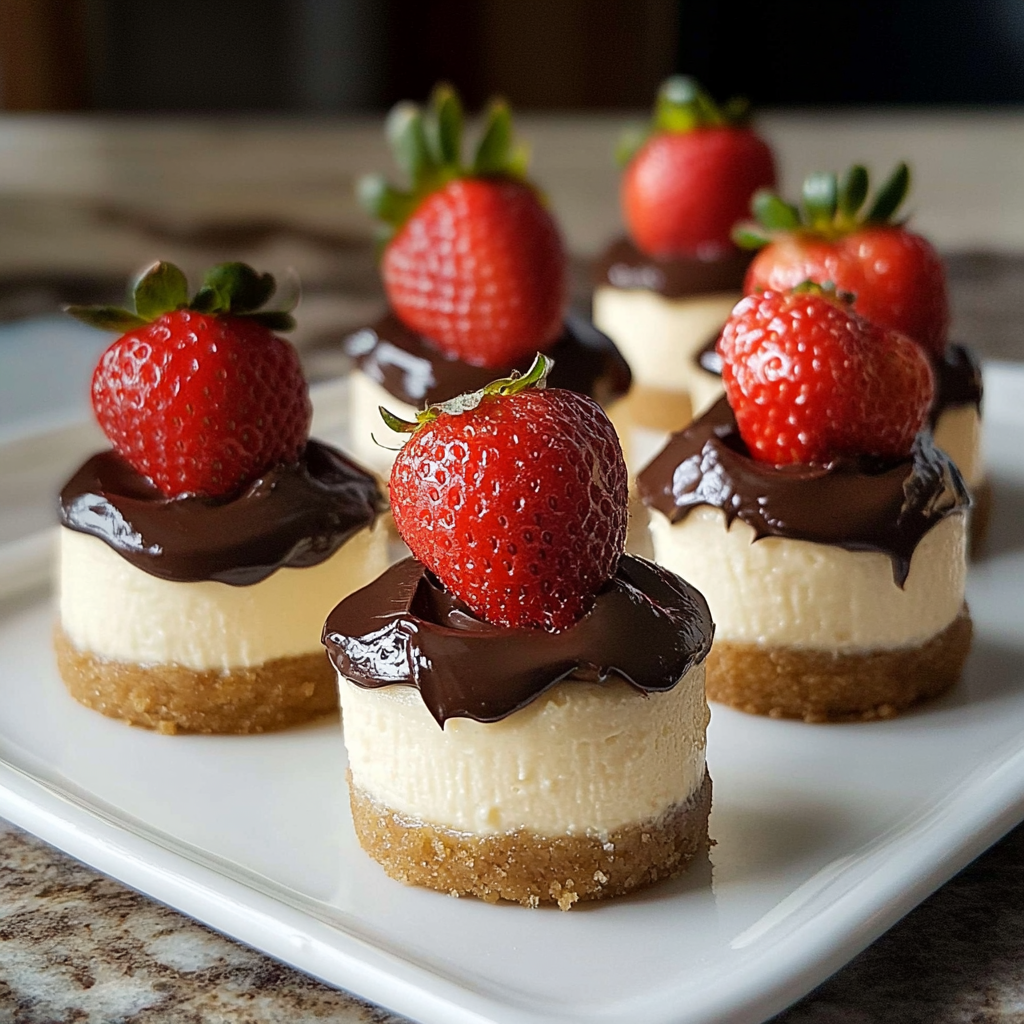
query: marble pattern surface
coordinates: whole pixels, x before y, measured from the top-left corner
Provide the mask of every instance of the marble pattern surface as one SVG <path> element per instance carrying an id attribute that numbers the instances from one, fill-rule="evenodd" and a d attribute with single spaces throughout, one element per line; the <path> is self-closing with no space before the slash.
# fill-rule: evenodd
<path id="1" fill-rule="evenodd" d="M 102 876 L 10 825 L 0 833 L 0 1022 L 23 1024 L 294 1024 L 328 1020 L 342 1024 L 400 1024 L 405 1020 L 325 985 L 222 936 Z M 1024 1024 L 1024 826 L 1019 826 L 814 992 L 775 1019 L 773 1024 Z"/>

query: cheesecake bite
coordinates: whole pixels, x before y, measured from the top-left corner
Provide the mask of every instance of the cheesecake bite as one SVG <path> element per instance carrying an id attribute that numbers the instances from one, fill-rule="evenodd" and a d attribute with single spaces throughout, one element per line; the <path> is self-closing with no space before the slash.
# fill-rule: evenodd
<path id="1" fill-rule="evenodd" d="M 646 135 L 625 140 L 619 154 L 627 161 L 621 187 L 622 211 L 629 235 L 614 241 L 598 260 L 594 272 L 594 322 L 622 350 L 634 375 L 633 389 L 614 414 L 630 469 L 639 469 L 661 448 L 670 433 L 689 423 L 692 413 L 696 355 L 709 340 L 714 340 L 742 292 L 742 283 L 752 256 L 732 243 L 732 226 L 746 214 L 752 193 L 776 183 L 772 151 L 744 122 L 744 106 L 734 101 L 720 107 L 690 78 L 674 77 L 663 83 L 656 102 L 653 122 Z"/>
<path id="2" fill-rule="evenodd" d="M 395 454 L 390 438 L 377 445 L 382 430 L 378 410 L 382 405 L 408 421 L 421 409 L 479 389 L 497 377 L 526 369 L 538 349 L 554 358 L 553 386 L 579 391 L 606 405 L 629 390 L 629 367 L 608 338 L 579 317 L 567 316 L 568 262 L 559 229 L 537 189 L 527 177 L 525 151 L 514 142 L 509 111 L 503 102 L 493 102 L 471 163 L 462 159 L 462 109 L 457 95 L 449 86 L 438 86 L 425 112 L 411 103 L 400 103 L 389 115 L 387 130 L 398 164 L 408 177 L 409 190 L 398 190 L 377 174 L 361 180 L 358 193 L 367 209 L 380 223 L 384 245 L 380 269 L 390 308 L 381 320 L 348 336 L 343 346 L 357 365 L 351 379 L 352 442 L 357 457 L 386 478 Z"/>
<path id="3" fill-rule="evenodd" d="M 335 676 L 319 645 L 320 624 L 339 594 L 361 588 L 387 565 L 386 536 L 373 527 L 384 500 L 373 476 L 335 449 L 307 437 L 311 413 L 306 385 L 294 348 L 272 332 L 291 325 L 288 312 L 261 310 L 275 288 L 272 279 L 238 263 L 215 267 L 191 301 L 183 274 L 169 264 L 156 264 L 135 286 L 135 311 L 73 307 L 71 312 L 90 323 L 125 332 L 102 356 L 91 383 L 94 412 L 114 448 L 91 457 L 72 477 L 60 493 L 60 610 L 55 642 L 61 676 L 75 699 L 107 715 L 163 732 L 247 733 L 282 728 L 337 709 Z"/>
<path id="4" fill-rule="evenodd" d="M 569 909 L 577 901 L 618 896 L 680 872 L 706 846 L 711 787 L 705 763 L 704 665 L 714 630 L 706 603 L 694 588 L 667 570 L 622 552 L 626 528 L 626 471 L 613 429 L 597 403 L 570 391 L 543 388 L 548 360 L 540 356 L 530 371 L 420 414 L 392 470 L 391 494 L 396 524 L 414 555 L 335 607 L 324 626 L 324 642 L 338 672 L 349 761 L 350 803 L 362 847 L 395 879 L 453 894 Z"/>
<path id="5" fill-rule="evenodd" d="M 838 290 L 850 293 L 854 309 L 876 324 L 902 332 L 919 344 L 931 362 L 936 386 L 929 420 L 936 445 L 952 457 L 974 499 L 970 525 L 971 547 L 981 546 L 989 516 L 990 496 L 981 454 L 981 373 L 976 359 L 967 347 L 948 342 L 950 314 L 945 267 L 939 254 L 925 238 L 909 230 L 899 211 L 910 189 L 910 173 L 906 164 L 901 162 L 868 202 L 869 173 L 855 164 L 840 178 L 833 173 L 815 172 L 805 179 L 800 209 L 767 192 L 758 196 L 753 208 L 759 222 L 740 226 L 735 235 L 743 245 L 760 248 L 746 276 L 745 291 L 792 288 L 806 280 L 831 281 Z"/>
<path id="6" fill-rule="evenodd" d="M 862 720 L 890 716 L 955 684 L 970 645 L 971 625 L 964 600 L 967 491 L 954 465 L 922 431 L 933 396 L 933 374 L 920 348 L 904 336 L 869 325 L 828 292 L 810 286 L 803 290 L 749 296 L 738 305 L 719 342 L 727 396 L 671 441 L 639 478 L 640 492 L 652 510 L 651 527 L 657 561 L 693 581 L 706 595 L 716 622 L 716 642 L 708 663 L 708 697 L 749 712 L 814 721 Z"/>

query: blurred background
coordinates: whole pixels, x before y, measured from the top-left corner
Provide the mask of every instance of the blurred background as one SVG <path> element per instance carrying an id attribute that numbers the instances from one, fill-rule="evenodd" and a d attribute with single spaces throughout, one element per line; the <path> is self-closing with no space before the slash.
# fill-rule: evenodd
<path id="1" fill-rule="evenodd" d="M 398 98 L 424 99 L 439 78 L 456 84 L 471 112 L 496 93 L 512 101 L 518 133 L 531 147 L 533 176 L 549 197 L 573 253 L 574 302 L 585 311 L 589 297 L 588 261 L 621 231 L 614 146 L 623 129 L 646 121 L 658 83 L 674 71 L 694 74 L 721 100 L 740 93 L 753 101 L 758 128 L 776 149 L 782 190 L 793 196 L 807 172 L 864 162 L 880 177 L 902 158 L 913 163 L 912 221 L 945 251 L 950 269 L 956 334 L 993 356 L 1022 355 L 1019 327 L 1024 311 L 1024 4 L 1017 0 L 852 0 L 827 4 L 781 0 L 755 6 L 726 0 L 190 0 L 0 0 L 0 440 L 56 422 L 89 420 L 85 382 L 106 337 L 60 317 L 61 303 L 121 300 L 129 276 L 157 258 L 175 261 L 194 278 L 215 262 L 239 258 L 277 274 L 295 268 L 305 288 L 295 339 L 314 381 L 343 372 L 339 338 L 378 315 L 382 300 L 371 237 L 373 225 L 353 200 L 353 183 L 362 172 L 395 170 L 383 138 L 381 114 Z"/>
<path id="2" fill-rule="evenodd" d="M 697 75 L 715 94 L 743 93 L 759 106 L 1024 103 L 1024 5 L 1018 0 L 876 0 L 827 4 L 787 0 L 758 6 L 727 0 L 297 0 L 6 0 L 0 6 L 0 62 L 3 108 L 10 110 L 88 110 L 130 112 L 224 112 L 329 113 L 379 111 L 403 97 L 424 95 L 439 77 L 454 82 L 472 106 L 499 92 L 519 108 L 539 110 L 601 110 L 646 106 L 656 85 L 673 70 Z"/>

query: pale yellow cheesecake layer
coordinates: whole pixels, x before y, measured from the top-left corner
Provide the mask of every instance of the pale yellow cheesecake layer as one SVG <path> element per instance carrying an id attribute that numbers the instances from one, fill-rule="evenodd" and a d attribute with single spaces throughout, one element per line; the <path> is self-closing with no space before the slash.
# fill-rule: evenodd
<path id="1" fill-rule="evenodd" d="M 981 419 L 977 407 L 972 403 L 947 407 L 939 417 L 933 432 L 935 444 L 949 455 L 961 473 L 969 489 L 974 490 L 984 479 L 984 468 L 981 451 Z"/>
<path id="2" fill-rule="evenodd" d="M 416 688 L 402 684 L 366 690 L 341 677 L 340 695 L 352 781 L 357 790 L 380 804 L 411 819 L 479 835 L 494 835 L 524 830 L 543 837 L 602 834 L 636 822 L 650 820 L 686 802 L 699 790 L 705 776 L 705 738 L 709 715 L 704 690 L 704 667 L 700 664 L 689 671 L 671 691 L 645 696 L 617 678 L 603 683 L 565 681 L 506 719 L 487 724 L 461 718 L 447 720 L 443 731 L 428 712 Z"/>
<path id="3" fill-rule="evenodd" d="M 415 423 L 417 408 L 394 397 L 379 384 L 357 368 L 350 375 L 350 433 L 348 449 L 354 460 L 375 473 L 386 482 L 389 478 L 395 457 L 407 436 L 394 433 L 386 426 L 379 411 L 382 406 L 401 419 Z"/>
<path id="4" fill-rule="evenodd" d="M 753 528 L 736 518 L 727 530 L 724 513 L 712 507 L 698 507 L 674 525 L 659 511 L 651 511 L 651 528 L 656 561 L 685 578 L 706 596 L 716 627 L 716 640 L 818 650 L 869 651 L 921 644 L 947 628 L 959 614 L 964 601 L 966 515 L 956 513 L 940 521 L 921 540 L 912 557 L 909 574 L 902 589 L 895 584 L 890 557 L 878 552 L 850 551 L 828 544 L 774 537 L 756 540 Z"/>
<path id="5" fill-rule="evenodd" d="M 724 395 L 724 386 L 720 375 L 710 373 L 697 366 L 690 381 L 690 393 L 694 419 L 699 418 Z"/>
<path id="6" fill-rule="evenodd" d="M 214 581 L 182 582 L 163 580 L 138 569 L 99 539 L 64 527 L 60 528 L 60 622 L 66 638 L 81 652 L 122 662 L 144 664 L 174 664 L 197 670 L 253 667 L 275 659 L 294 657 L 319 652 L 321 632 L 326 615 L 340 599 L 369 583 L 388 566 L 386 530 L 367 527 L 355 534 L 325 562 L 305 568 L 282 568 L 254 585 L 238 587 Z"/>
<path id="7" fill-rule="evenodd" d="M 741 295 L 733 292 L 669 299 L 648 289 L 623 289 L 600 285 L 595 291 L 593 299 L 593 318 L 595 325 L 612 339 L 630 365 L 635 382 L 652 388 L 688 392 L 694 372 L 694 358 L 707 343 L 710 337 L 721 329 Z"/>

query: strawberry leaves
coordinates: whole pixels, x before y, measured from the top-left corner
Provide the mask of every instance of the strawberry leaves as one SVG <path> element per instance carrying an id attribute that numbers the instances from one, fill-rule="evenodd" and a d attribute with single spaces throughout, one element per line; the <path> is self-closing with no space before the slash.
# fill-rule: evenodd
<path id="1" fill-rule="evenodd" d="M 656 97 L 652 122 L 644 129 L 630 129 L 621 137 L 616 149 L 616 160 L 624 167 L 652 135 L 663 133 L 682 133 L 701 128 L 724 126 L 738 126 L 746 123 L 749 115 L 749 105 L 746 99 L 739 97 L 732 98 L 723 105 L 718 105 L 693 77 L 677 75 L 663 81 Z"/>
<path id="2" fill-rule="evenodd" d="M 417 420 L 413 422 L 401 419 L 382 406 L 378 409 L 384 422 L 393 432 L 413 434 L 436 419 L 442 414 L 459 415 L 477 408 L 486 397 L 493 396 L 509 396 L 533 389 L 541 390 L 546 387 L 548 377 L 554 366 L 554 360 L 538 351 L 529 369 L 524 374 L 514 371 L 508 377 L 496 379 L 477 391 L 461 394 L 444 402 L 432 405 L 417 413 Z"/>
<path id="3" fill-rule="evenodd" d="M 132 290 L 133 310 L 109 306 L 66 306 L 64 312 L 99 329 L 124 333 L 152 322 L 167 313 L 183 308 L 214 315 L 242 316 L 260 323 L 272 330 L 287 331 L 296 327 L 291 312 L 297 302 L 297 294 L 277 310 L 261 309 L 276 292 L 276 282 L 272 275 L 259 273 L 246 264 L 237 262 L 221 264 L 208 271 L 201 286 L 193 298 L 189 300 L 187 279 L 182 271 L 171 263 L 157 262 L 145 270 L 137 280 Z"/>
<path id="4" fill-rule="evenodd" d="M 509 107 L 503 100 L 492 101 L 485 116 L 482 132 L 471 163 L 465 164 L 462 158 L 464 115 L 460 97 L 450 85 L 442 83 L 435 87 L 426 109 L 407 101 L 397 104 L 388 115 L 385 131 L 396 163 L 408 179 L 409 186 L 406 190 L 393 186 L 380 174 L 365 175 L 357 181 L 356 192 L 360 203 L 379 223 L 379 241 L 386 242 L 395 234 L 425 197 L 455 179 L 467 177 L 503 177 L 525 180 L 529 155 L 524 147 L 515 143 Z"/>
<path id="5" fill-rule="evenodd" d="M 870 186 L 868 170 L 860 165 L 852 165 L 841 178 L 831 172 L 812 172 L 803 182 L 801 207 L 787 203 L 771 191 L 761 190 L 752 197 L 751 208 L 755 221 L 738 224 L 733 231 L 733 241 L 742 248 L 755 249 L 767 245 L 775 234 L 802 231 L 828 239 L 834 239 L 850 233 L 867 224 L 888 224 L 906 197 L 910 184 L 910 172 L 906 162 L 900 162 L 877 192 L 866 214 L 861 212 L 867 198 Z"/>
<path id="6" fill-rule="evenodd" d="M 146 270 L 138 279 L 133 290 L 134 305 L 138 317 L 148 323 L 166 312 L 188 305 L 188 288 L 187 279 L 180 269 L 170 263 L 158 262 Z"/>

